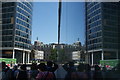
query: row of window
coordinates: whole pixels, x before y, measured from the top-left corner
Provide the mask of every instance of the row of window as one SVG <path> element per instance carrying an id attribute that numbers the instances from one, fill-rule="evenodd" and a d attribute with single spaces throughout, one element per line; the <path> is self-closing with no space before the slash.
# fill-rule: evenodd
<path id="1" fill-rule="evenodd" d="M 102 38 L 96 38 L 98 39 L 90 40 L 89 40 L 87 44 L 90 45 L 95 43 L 99 43 L 102 42 Z"/>
<path id="2" fill-rule="evenodd" d="M 119 14 L 118 10 L 114 9 L 104 9 L 104 11 L 103 9 L 104 13 L 117 16 L 118 14 L 119 16 L 118 12 Z"/>
<path id="3" fill-rule="evenodd" d="M 105 18 L 104 23 L 104 25 L 107 26 L 118 26 L 118 21 L 106 20 Z"/>
<path id="4" fill-rule="evenodd" d="M 30 19 L 32 19 L 32 15 L 31 17 L 32 13 L 30 16 L 30 13 L 28 13 L 22 9 L 18 7 L 17 6 L 17 11 L 25 15 L 25 16 L 29 16 Z"/>
<path id="5" fill-rule="evenodd" d="M 31 41 L 17 36 L 15 38 L 16 41 L 23 42 L 27 44 L 31 44 Z"/>
<path id="6" fill-rule="evenodd" d="M 31 37 L 30 35 L 20 31 L 16 30 L 16 35 L 18 35 L 24 37 L 28 39 L 32 38 Z"/>
<path id="7" fill-rule="evenodd" d="M 105 43 L 103 46 L 103 48 L 112 49 L 117 49 L 118 47 L 118 45 L 116 44 L 109 43 Z"/>
<path id="8" fill-rule="evenodd" d="M 113 9 L 115 10 L 120 8 L 120 7 L 119 5 L 118 7 L 119 3 L 116 5 L 115 5 L 112 3 L 103 3 L 103 6 L 104 8 Z M 114 3 L 115 3 L 115 2 L 114 1 Z"/>
<path id="9" fill-rule="evenodd" d="M 13 41 L 13 36 L 2 36 L 2 41 Z"/>
<path id="10" fill-rule="evenodd" d="M 113 38 L 105 37 L 104 40 L 104 42 L 111 43 L 118 43 L 118 39 L 117 38 Z"/>
<path id="11" fill-rule="evenodd" d="M 103 18 L 109 20 L 115 21 L 119 18 L 120 18 L 119 16 L 115 15 L 105 14 L 104 12 Z M 118 21 L 119 21 L 119 20 L 118 19 Z"/>
<path id="12" fill-rule="evenodd" d="M 88 36 L 88 39 L 91 39 L 102 36 L 102 32 L 96 32 L 98 33 L 94 33 Z"/>
<path id="13" fill-rule="evenodd" d="M 27 16 L 27 17 L 22 15 L 18 13 L 17 12 L 17 17 L 29 23 L 32 23 L 30 19 L 29 20 L 29 16 Z"/>
<path id="14" fill-rule="evenodd" d="M 99 2 L 87 2 L 87 8 L 91 7 L 98 3 Z"/>
<path id="15" fill-rule="evenodd" d="M 22 43 L 15 42 L 15 47 L 26 49 L 30 49 L 30 45 L 29 45 Z"/>
<path id="16" fill-rule="evenodd" d="M 7 3 L 2 3 L 2 7 L 6 7 L 15 6 L 15 3 L 13 2 L 5 2 Z"/>
<path id="17" fill-rule="evenodd" d="M 26 28 L 22 26 L 17 24 L 16 27 L 16 28 L 25 32 L 29 34 L 30 35 L 31 35 L 31 31 Z"/>
<path id="18" fill-rule="evenodd" d="M 117 26 L 111 26 L 113 27 L 109 26 L 105 26 L 103 27 L 105 31 L 116 32 L 118 32 L 118 30 Z"/>
<path id="19" fill-rule="evenodd" d="M 88 20 L 87 24 L 91 23 L 97 20 L 101 19 L 101 15 L 98 15 L 93 17 L 89 20 Z"/>
<path id="20" fill-rule="evenodd" d="M 2 14 L 2 18 L 10 18 L 14 16 L 14 13 L 4 13 L 6 14 Z"/>
<path id="21" fill-rule="evenodd" d="M 99 25 L 101 25 L 101 20 L 97 21 L 91 24 L 88 24 L 88 27 L 89 29 L 95 27 Z"/>
<path id="22" fill-rule="evenodd" d="M 2 35 L 12 35 L 13 34 L 13 30 L 3 30 L 2 33 Z"/>
<path id="23" fill-rule="evenodd" d="M 11 18 L 7 18 L 9 19 L 4 19 L 2 20 L 2 24 L 6 24 L 11 23 Z"/>
<path id="24" fill-rule="evenodd" d="M 18 41 L 23 42 L 29 44 L 31 44 L 31 41 L 17 36 L 16 35 L 15 40 Z M 2 36 L 2 40 L 3 42 L 8 41 L 13 41 L 13 36 Z"/>
<path id="25" fill-rule="evenodd" d="M 17 18 L 16 22 L 17 20 L 17 24 L 18 23 L 26 27 L 31 29 L 31 25 L 30 25 L 27 23 Z"/>
<path id="26" fill-rule="evenodd" d="M 33 7 L 33 3 L 28 1 L 29 2 L 21 2 L 31 9 L 33 8 L 32 5 Z"/>
<path id="27" fill-rule="evenodd" d="M 102 44 L 96 44 L 88 46 L 88 50 L 98 49 L 102 48 Z"/>
<path id="28" fill-rule="evenodd" d="M 13 47 L 13 42 L 2 42 L 2 47 Z"/>
<path id="29" fill-rule="evenodd" d="M 23 4 L 19 3 L 18 2 L 18 6 L 22 8 L 26 11 L 30 13 L 31 14 L 32 14 L 32 10 L 29 9 L 29 7 L 25 7 L 28 5 L 24 6 Z"/>
<path id="30" fill-rule="evenodd" d="M 102 27 L 100 26 L 93 28 L 88 31 L 88 35 L 89 34 L 102 30 Z"/>
<path id="31" fill-rule="evenodd" d="M 88 14 L 86 15 L 88 15 L 87 18 L 89 19 L 96 15 L 99 15 L 97 14 L 101 13 L 101 9 L 99 9 L 95 11 Z"/>
<path id="32" fill-rule="evenodd" d="M 93 7 L 92 8 L 90 7 L 88 8 L 89 10 L 87 12 L 88 14 L 93 12 L 95 10 L 99 8 L 100 6 L 100 4 L 98 4 Z M 89 8 L 91 8 L 90 10 Z"/>
<path id="33" fill-rule="evenodd" d="M 15 7 L 8 7 L 6 8 L 2 8 L 2 12 L 5 13 L 10 12 L 14 12 Z"/>
<path id="34" fill-rule="evenodd" d="M 4 24 L 6 25 L 2 25 L 2 30 L 11 29 L 13 29 L 13 24 Z"/>

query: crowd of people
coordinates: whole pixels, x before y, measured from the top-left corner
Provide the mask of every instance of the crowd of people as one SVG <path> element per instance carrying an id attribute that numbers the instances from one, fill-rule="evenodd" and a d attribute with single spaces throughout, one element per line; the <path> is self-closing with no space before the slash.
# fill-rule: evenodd
<path id="1" fill-rule="evenodd" d="M 29 71 L 29 68 L 28 70 L 26 64 L 19 65 L 15 66 L 11 69 L 5 64 L 5 62 L 0 63 L 0 80 L 115 80 L 113 79 L 117 80 L 120 80 L 120 65 L 119 63 L 117 67 L 112 69 L 113 70 L 108 70 L 104 67 L 102 68 L 97 65 L 91 66 L 89 64 L 85 64 L 81 63 L 77 66 L 75 66 L 73 62 L 70 62 L 63 65 L 61 64 L 62 65 L 57 65 L 56 63 L 49 61 L 45 64 L 46 63 L 41 63 L 37 65 L 38 64 L 34 63 L 29 67 L 31 67 Z"/>

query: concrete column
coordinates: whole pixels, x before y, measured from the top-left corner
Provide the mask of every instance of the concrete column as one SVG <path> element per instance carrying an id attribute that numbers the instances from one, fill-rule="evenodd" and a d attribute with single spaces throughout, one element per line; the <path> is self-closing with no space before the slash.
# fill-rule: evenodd
<path id="1" fill-rule="evenodd" d="M 23 50 L 23 65 L 25 62 L 25 52 Z"/>
<path id="2" fill-rule="evenodd" d="M 90 65 L 91 64 L 90 61 L 91 63 L 90 58 L 90 53 L 88 53 L 87 56 L 87 61 Z"/>
<path id="3" fill-rule="evenodd" d="M 30 61 L 30 53 L 28 51 L 28 64 Z"/>
<path id="4" fill-rule="evenodd" d="M 104 51 L 102 50 L 101 56 L 101 60 L 104 60 Z"/>
<path id="5" fill-rule="evenodd" d="M 13 55 L 12 57 L 14 60 L 15 56 L 15 50 L 13 48 Z"/>
<path id="6" fill-rule="evenodd" d="M 89 58 L 89 64 L 91 64 L 91 54 L 90 52 L 88 56 Z"/>
<path id="7" fill-rule="evenodd" d="M 94 63 L 93 64 L 94 59 L 94 55 L 92 51 L 92 66 Z"/>

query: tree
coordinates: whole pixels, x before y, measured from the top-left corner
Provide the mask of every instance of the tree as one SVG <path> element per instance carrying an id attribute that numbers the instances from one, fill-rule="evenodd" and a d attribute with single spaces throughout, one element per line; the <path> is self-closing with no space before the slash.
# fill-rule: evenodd
<path id="1" fill-rule="evenodd" d="M 60 49 L 59 52 L 59 60 L 62 64 L 63 63 L 66 61 L 67 61 L 67 52 L 66 54 L 64 49 Z"/>
<path id="2" fill-rule="evenodd" d="M 51 54 L 49 55 L 49 59 L 53 61 L 57 61 L 57 49 L 51 49 L 50 53 L 51 51 Z"/>

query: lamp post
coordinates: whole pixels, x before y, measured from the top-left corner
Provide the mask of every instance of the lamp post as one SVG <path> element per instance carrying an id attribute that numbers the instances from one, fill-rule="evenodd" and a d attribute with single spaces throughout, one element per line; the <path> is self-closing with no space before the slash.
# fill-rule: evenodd
<path id="1" fill-rule="evenodd" d="M 60 43 L 60 30 L 61 18 L 61 7 L 62 3 L 61 5 L 61 0 L 59 0 L 59 4 L 58 11 L 58 46 Z"/>
<path id="2" fill-rule="evenodd" d="M 61 7 L 62 3 L 61 5 L 61 0 L 59 0 L 58 13 L 58 39 L 57 52 L 57 60 L 59 63 L 59 56 L 60 44 L 60 28 L 61 24 L 60 26 L 61 22 Z"/>

